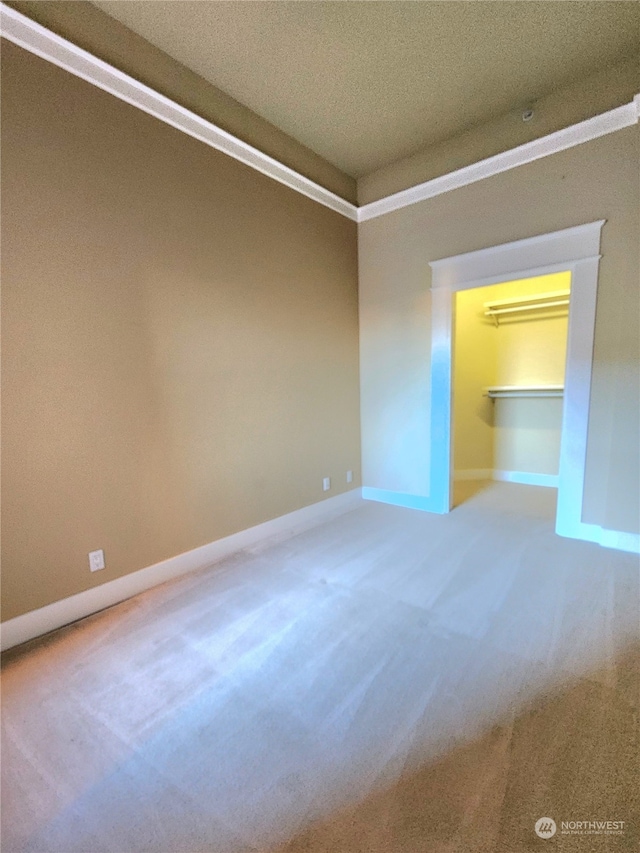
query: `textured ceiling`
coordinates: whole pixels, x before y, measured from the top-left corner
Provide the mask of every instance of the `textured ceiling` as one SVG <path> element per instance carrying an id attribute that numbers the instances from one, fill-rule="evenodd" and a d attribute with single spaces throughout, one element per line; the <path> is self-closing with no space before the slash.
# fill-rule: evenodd
<path id="1" fill-rule="evenodd" d="M 507 2 L 430 2 L 313 2 L 230 0 L 96 2 L 95 4 L 161 49 L 353 177 L 361 177 L 404 156 L 534 100 L 603 67 L 614 64 L 640 51 L 640 2 L 530 2 L 526 0 Z"/>

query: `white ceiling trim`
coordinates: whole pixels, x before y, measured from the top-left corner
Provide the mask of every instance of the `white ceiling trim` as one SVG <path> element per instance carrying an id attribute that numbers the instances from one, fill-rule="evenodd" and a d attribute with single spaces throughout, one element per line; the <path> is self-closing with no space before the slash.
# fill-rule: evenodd
<path id="1" fill-rule="evenodd" d="M 357 221 L 356 206 L 178 104 L 9 7 L 0 3 L 0 31 L 3 36 L 17 45 L 60 67 L 158 119 L 220 151 L 352 220 Z"/>
<path id="2" fill-rule="evenodd" d="M 570 148 L 638 123 L 640 112 L 640 94 L 634 101 L 581 122 L 488 158 L 358 208 L 358 221 L 363 222 L 468 185 Z"/>
<path id="3" fill-rule="evenodd" d="M 0 2 L 0 34 L 12 42 L 187 134 L 354 221 L 363 222 L 468 185 L 638 123 L 640 116 L 640 94 L 630 103 L 538 139 L 360 207 L 354 205 L 154 90 Z"/>

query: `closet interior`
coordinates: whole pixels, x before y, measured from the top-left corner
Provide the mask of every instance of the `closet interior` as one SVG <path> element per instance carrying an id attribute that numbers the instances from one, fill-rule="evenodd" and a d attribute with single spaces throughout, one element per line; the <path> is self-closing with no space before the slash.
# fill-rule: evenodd
<path id="1" fill-rule="evenodd" d="M 502 480 L 540 486 L 557 487 L 560 447 L 571 277 L 569 271 L 461 291 L 456 294 L 453 373 L 453 466 L 455 481 Z M 453 488 L 461 496 L 464 500 L 465 488 Z"/>

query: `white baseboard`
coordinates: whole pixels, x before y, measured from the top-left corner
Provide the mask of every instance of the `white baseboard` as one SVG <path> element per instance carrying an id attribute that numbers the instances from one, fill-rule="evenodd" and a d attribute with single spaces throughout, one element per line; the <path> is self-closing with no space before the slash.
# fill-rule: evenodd
<path id="1" fill-rule="evenodd" d="M 636 533 L 631 533 L 600 528 L 599 544 L 603 547 L 624 551 L 636 554 L 640 554 L 640 534 Z"/>
<path id="2" fill-rule="evenodd" d="M 567 523 L 564 519 L 559 519 L 556 525 L 556 533 L 563 537 L 592 542 L 606 548 L 623 551 L 640 555 L 640 534 L 608 529 L 595 524 L 582 522 L 574 523 Z"/>
<path id="3" fill-rule="evenodd" d="M 168 559 L 4 622 L 0 627 L 0 649 L 5 650 L 102 610 L 167 581 L 194 570 L 204 568 L 240 550 L 275 537 L 292 536 L 360 506 L 363 501 L 360 487 L 348 492 L 319 502 Z"/>
<path id="4" fill-rule="evenodd" d="M 496 481 L 508 482 L 539 486 L 558 488 L 559 480 L 558 475 L 540 474 L 525 472 L 501 470 L 493 470 L 492 479 Z"/>
<path id="5" fill-rule="evenodd" d="M 558 488 L 558 475 L 537 474 L 533 473 L 483 468 L 485 469 L 462 469 L 454 472 L 454 480 L 459 481 L 484 480 L 490 480 Z"/>
<path id="6" fill-rule="evenodd" d="M 611 530 L 592 524 L 581 522 L 577 524 L 568 524 L 561 521 L 556 526 L 556 533 L 563 537 L 592 542 L 604 547 L 636 554 L 640 553 L 640 534 Z M 494 480 L 558 488 L 558 476 L 487 469 L 462 469 L 454 473 L 454 479 L 458 481 L 483 480 Z M 428 496 L 417 496 L 364 486 L 361 493 L 364 499 L 424 511 L 441 513 Z"/>
<path id="7" fill-rule="evenodd" d="M 363 499 L 407 508 L 430 512 L 438 512 L 433 503 L 429 497 L 414 495 L 370 487 L 362 487 L 362 494 Z"/>

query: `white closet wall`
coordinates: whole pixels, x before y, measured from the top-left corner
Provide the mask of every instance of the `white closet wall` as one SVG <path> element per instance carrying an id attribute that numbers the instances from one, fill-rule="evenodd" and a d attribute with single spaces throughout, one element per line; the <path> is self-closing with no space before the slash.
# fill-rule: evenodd
<path id="1" fill-rule="evenodd" d="M 567 306 L 542 307 L 528 302 L 533 296 L 570 289 L 570 273 L 561 273 L 460 292 L 456 296 L 456 326 L 454 356 L 454 462 L 456 476 L 461 479 L 494 478 L 554 485 L 558 470 L 562 413 L 561 389 L 564 379 L 567 332 Z M 504 302 L 509 311 L 486 317 L 487 303 Z M 511 311 L 515 297 L 524 299 L 517 311 Z"/>

